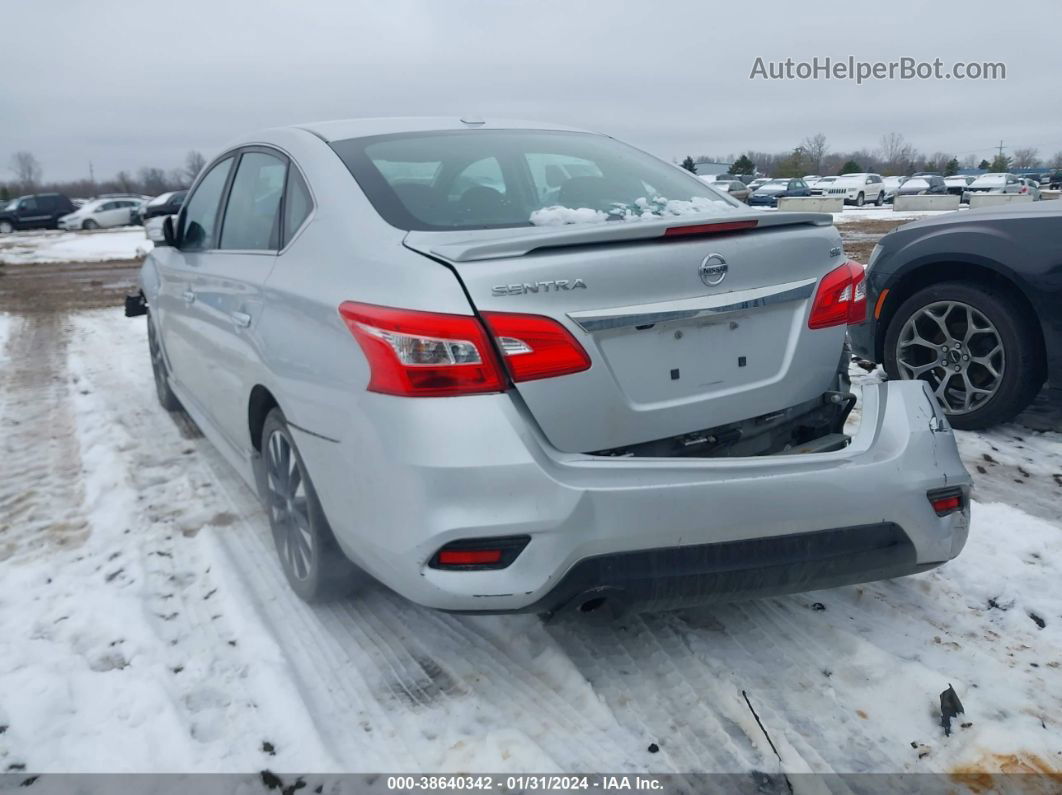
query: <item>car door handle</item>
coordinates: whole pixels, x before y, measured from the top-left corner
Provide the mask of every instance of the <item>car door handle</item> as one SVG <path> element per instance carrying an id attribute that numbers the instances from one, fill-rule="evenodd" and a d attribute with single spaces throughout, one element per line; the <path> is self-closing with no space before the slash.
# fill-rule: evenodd
<path id="1" fill-rule="evenodd" d="M 250 326 L 252 319 L 251 315 L 243 312 L 233 312 L 229 314 L 233 321 L 238 327 L 245 328 Z"/>
<path id="2" fill-rule="evenodd" d="M 183 291 L 183 297 L 186 303 L 191 304 L 196 300 L 196 296 L 195 292 L 190 290 Z"/>

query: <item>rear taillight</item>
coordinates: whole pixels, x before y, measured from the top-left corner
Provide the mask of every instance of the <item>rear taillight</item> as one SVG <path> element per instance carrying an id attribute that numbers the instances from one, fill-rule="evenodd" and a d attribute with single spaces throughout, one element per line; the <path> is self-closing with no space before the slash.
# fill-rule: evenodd
<path id="1" fill-rule="evenodd" d="M 591 361 L 585 350 L 565 327 L 553 319 L 539 315 L 485 312 L 483 317 L 502 354 L 504 362 L 514 382 L 519 382 L 570 374 L 589 369 Z"/>
<path id="2" fill-rule="evenodd" d="M 344 301 L 339 308 L 340 315 L 365 353 L 372 371 L 367 390 L 391 395 L 437 397 L 502 391 L 507 386 L 506 377 L 484 326 L 477 317 L 417 311 Z M 588 369 L 592 364 L 585 350 L 564 326 L 551 318 L 535 315 L 490 312 L 483 315 L 513 383 L 570 374 Z"/>
<path id="3" fill-rule="evenodd" d="M 345 301 L 339 308 L 340 315 L 365 353 L 371 372 L 368 391 L 405 396 L 450 396 L 502 391 L 506 385 L 484 328 L 475 317 L 415 311 Z"/>
<path id="4" fill-rule="evenodd" d="M 850 260 L 824 276 L 820 283 L 813 302 L 808 322 L 809 328 L 818 329 L 841 325 L 857 325 L 865 321 L 866 309 L 866 291 L 865 270 L 861 264 Z"/>
<path id="5" fill-rule="evenodd" d="M 953 513 L 962 511 L 964 507 L 964 501 L 961 489 L 947 489 L 943 490 L 936 490 L 928 492 L 927 496 L 934 511 L 939 517 L 943 517 Z"/>

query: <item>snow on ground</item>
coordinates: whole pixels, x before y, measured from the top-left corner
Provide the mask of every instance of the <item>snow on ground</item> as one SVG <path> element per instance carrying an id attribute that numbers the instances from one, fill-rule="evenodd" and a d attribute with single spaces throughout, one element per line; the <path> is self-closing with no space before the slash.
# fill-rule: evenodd
<path id="1" fill-rule="evenodd" d="M 956 212 L 964 212 L 969 208 L 961 207 L 956 211 L 906 211 L 898 212 L 893 210 L 891 206 L 876 207 L 868 206 L 861 208 L 850 207 L 846 206 L 841 213 L 833 213 L 834 223 L 846 223 L 863 220 L 879 220 L 884 221 L 915 220 L 943 215 Z"/>
<path id="2" fill-rule="evenodd" d="M 997 770 L 1004 764 L 1059 768 L 1062 751 L 1062 614 L 1059 485 L 1044 475 L 1059 464 L 1060 433 L 1033 434 L 1011 424 L 987 435 L 960 435 L 977 486 L 994 500 L 974 504 L 970 543 L 958 560 L 927 574 L 867 585 L 597 623 L 542 623 L 534 616 L 460 617 L 419 608 L 378 587 L 336 604 L 308 607 L 291 594 L 275 559 L 267 523 L 254 496 L 187 420 L 176 422 L 155 403 L 143 322 L 106 310 L 65 316 L 29 315 L 9 330 L 6 367 L 0 370 L 0 722 L 0 771 L 21 764 L 28 771 L 334 771 L 810 771 L 827 772 Z M 938 697 L 950 682 L 966 708 L 950 738 L 939 727 Z M 1027 484 L 1007 486 L 1012 466 L 1027 466 Z M 972 470 L 984 446 L 999 464 Z M 1037 519 L 1016 506 L 1038 494 Z M 776 757 L 744 698 L 746 694 L 781 758 Z"/>
<path id="3" fill-rule="evenodd" d="M 142 257 L 153 248 L 153 243 L 146 239 L 143 227 L 132 226 L 114 229 L 91 231 L 73 231 L 51 230 L 20 232 L 0 237 L 0 263 L 19 264 L 80 262 L 95 262 L 130 259 Z"/>

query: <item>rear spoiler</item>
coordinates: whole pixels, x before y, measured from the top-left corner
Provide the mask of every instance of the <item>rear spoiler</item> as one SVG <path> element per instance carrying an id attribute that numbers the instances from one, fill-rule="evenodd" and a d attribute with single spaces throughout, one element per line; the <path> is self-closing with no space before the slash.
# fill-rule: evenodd
<path id="1" fill-rule="evenodd" d="M 406 235 L 405 243 L 409 248 L 454 262 L 461 262 L 518 257 L 540 249 L 549 248 L 626 242 L 730 233 L 753 228 L 759 229 L 802 224 L 824 226 L 833 224 L 832 215 L 825 213 L 793 212 L 740 212 L 725 217 L 677 216 L 641 221 L 623 221 L 538 227 L 493 229 L 459 232 L 412 231 Z"/>

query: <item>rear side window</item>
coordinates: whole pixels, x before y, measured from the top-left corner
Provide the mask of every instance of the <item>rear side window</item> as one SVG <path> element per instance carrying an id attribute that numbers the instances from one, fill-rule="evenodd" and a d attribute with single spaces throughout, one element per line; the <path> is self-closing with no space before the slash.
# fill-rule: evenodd
<path id="1" fill-rule="evenodd" d="M 185 210 L 181 248 L 188 250 L 202 250 L 212 246 L 219 204 L 233 161 L 233 157 L 228 157 L 214 166 L 202 180 L 186 204 Z"/>
<path id="2" fill-rule="evenodd" d="M 279 248 L 279 211 L 287 164 L 283 158 L 261 152 L 247 152 L 242 155 L 231 189 L 226 209 L 219 248 L 231 250 L 275 250 Z"/>
<path id="3" fill-rule="evenodd" d="M 289 168 L 289 172 L 284 205 L 284 240 L 285 246 L 309 215 L 313 206 L 312 200 L 307 186 L 298 169 L 292 164 Z"/>

